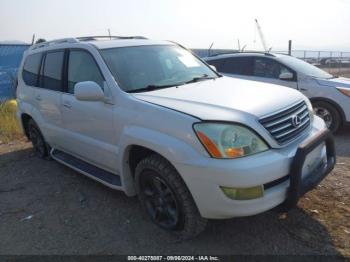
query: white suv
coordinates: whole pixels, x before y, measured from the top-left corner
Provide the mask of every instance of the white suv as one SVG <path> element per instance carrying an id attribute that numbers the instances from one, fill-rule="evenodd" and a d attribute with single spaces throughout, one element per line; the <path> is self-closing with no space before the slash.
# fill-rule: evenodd
<path id="1" fill-rule="evenodd" d="M 312 106 L 305 96 L 294 90 L 273 85 L 223 77 L 180 45 L 171 42 L 150 40 L 139 37 L 115 37 L 111 40 L 101 40 L 95 36 L 57 40 L 32 46 L 25 54 L 19 70 L 17 95 L 18 107 L 18 118 L 38 155 L 42 157 L 49 156 L 83 174 L 112 188 L 124 191 L 129 196 L 138 195 L 142 206 L 152 221 L 184 238 L 192 237 L 204 229 L 207 218 L 218 219 L 252 215 L 266 211 L 282 203 L 289 207 L 295 206 L 300 197 L 319 183 L 334 168 L 335 158 L 333 140 L 322 119 L 312 114 Z"/>
<path id="2" fill-rule="evenodd" d="M 314 108 L 315 114 L 322 118 L 325 122 L 328 128 L 333 132 L 337 131 L 341 126 L 350 124 L 350 79 L 334 76 L 300 59 L 283 54 L 254 52 L 246 52 L 242 53 L 221 54 L 204 58 L 206 62 L 216 67 L 217 70 L 227 76 L 250 80 L 258 81 L 290 87 L 300 91 L 310 99 Z"/>

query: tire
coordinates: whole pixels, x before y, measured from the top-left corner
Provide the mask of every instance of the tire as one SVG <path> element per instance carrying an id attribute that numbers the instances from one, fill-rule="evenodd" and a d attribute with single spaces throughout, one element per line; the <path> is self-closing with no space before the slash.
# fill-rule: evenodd
<path id="1" fill-rule="evenodd" d="M 33 121 L 35 120 L 30 119 L 27 126 L 27 130 L 29 135 L 29 138 L 32 143 L 33 147 L 34 150 L 36 155 L 41 158 L 45 158 L 48 157 L 48 148 L 44 138 L 39 128 L 35 122 Z"/>
<path id="2" fill-rule="evenodd" d="M 135 173 L 136 186 L 139 200 L 143 209 L 153 223 L 162 228 L 167 230 L 181 239 L 189 239 L 196 236 L 205 229 L 207 220 L 201 217 L 192 197 L 183 180 L 173 166 L 165 159 L 158 155 L 154 154 L 145 158 L 139 162 L 136 168 Z"/>
<path id="3" fill-rule="evenodd" d="M 327 126 L 330 131 L 334 133 L 338 130 L 341 125 L 341 117 L 339 111 L 331 104 L 327 102 L 321 101 L 316 101 L 318 102 L 313 102 L 313 106 L 315 114 L 320 117 L 325 121 Z"/>

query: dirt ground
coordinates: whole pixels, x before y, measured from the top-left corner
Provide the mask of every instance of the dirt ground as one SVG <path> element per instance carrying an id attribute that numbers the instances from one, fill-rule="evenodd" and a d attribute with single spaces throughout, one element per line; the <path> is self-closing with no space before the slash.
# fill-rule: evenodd
<path id="1" fill-rule="evenodd" d="M 298 207 L 285 214 L 281 213 L 277 209 L 252 217 L 210 221 L 206 231 L 195 239 L 183 242 L 178 241 L 149 222 L 142 214 L 136 198 L 128 198 L 123 193 L 109 189 L 53 161 L 42 160 L 34 156 L 31 145 L 24 141 L 0 145 L 0 254 L 39 254 L 43 255 L 56 254 L 207 254 L 288 254 L 308 255 L 312 254 L 335 255 L 350 255 L 350 129 L 343 129 L 336 137 L 338 162 L 334 171 L 314 190 L 306 195 L 300 202 Z"/>

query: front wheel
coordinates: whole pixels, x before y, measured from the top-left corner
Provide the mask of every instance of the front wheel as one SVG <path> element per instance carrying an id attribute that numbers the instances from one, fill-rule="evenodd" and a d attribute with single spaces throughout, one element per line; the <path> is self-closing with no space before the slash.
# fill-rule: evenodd
<path id="1" fill-rule="evenodd" d="M 207 220 L 201 217 L 190 193 L 180 176 L 172 165 L 166 160 L 160 156 L 154 154 L 140 161 L 135 170 L 136 185 L 139 199 L 141 203 L 142 207 L 149 217 L 156 225 L 173 233 L 182 239 L 187 239 L 192 238 L 205 229 Z"/>
<path id="2" fill-rule="evenodd" d="M 332 132 L 336 132 L 339 128 L 341 124 L 341 117 L 337 109 L 332 105 L 326 102 L 321 101 L 313 102 L 313 106 L 315 114 L 320 117 L 324 120 L 328 129 Z"/>

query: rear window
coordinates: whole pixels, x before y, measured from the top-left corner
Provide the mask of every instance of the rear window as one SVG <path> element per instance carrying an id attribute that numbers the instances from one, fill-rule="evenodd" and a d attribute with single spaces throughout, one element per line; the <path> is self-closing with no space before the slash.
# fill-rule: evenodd
<path id="1" fill-rule="evenodd" d="M 225 73 L 241 75 L 252 75 L 253 67 L 253 58 L 251 57 L 234 57 L 236 58 L 231 57 L 231 58 L 222 59 L 224 60 L 224 62 L 221 68 L 221 72 Z"/>
<path id="2" fill-rule="evenodd" d="M 42 79 L 41 87 L 51 90 L 56 91 L 61 91 L 63 90 L 62 79 L 62 74 L 64 55 L 64 51 L 58 51 L 56 52 L 50 52 L 46 54 Z"/>
<path id="3" fill-rule="evenodd" d="M 38 53 L 36 54 L 30 55 L 26 58 L 23 69 L 22 76 L 24 81 L 26 85 L 31 86 L 38 86 L 38 82 L 39 72 L 40 67 L 42 58 L 42 53 Z"/>
<path id="4" fill-rule="evenodd" d="M 206 62 L 209 64 L 215 66 L 215 67 L 218 72 L 222 71 L 222 66 L 224 62 L 225 61 L 218 59 L 220 60 L 210 60 Z"/>

